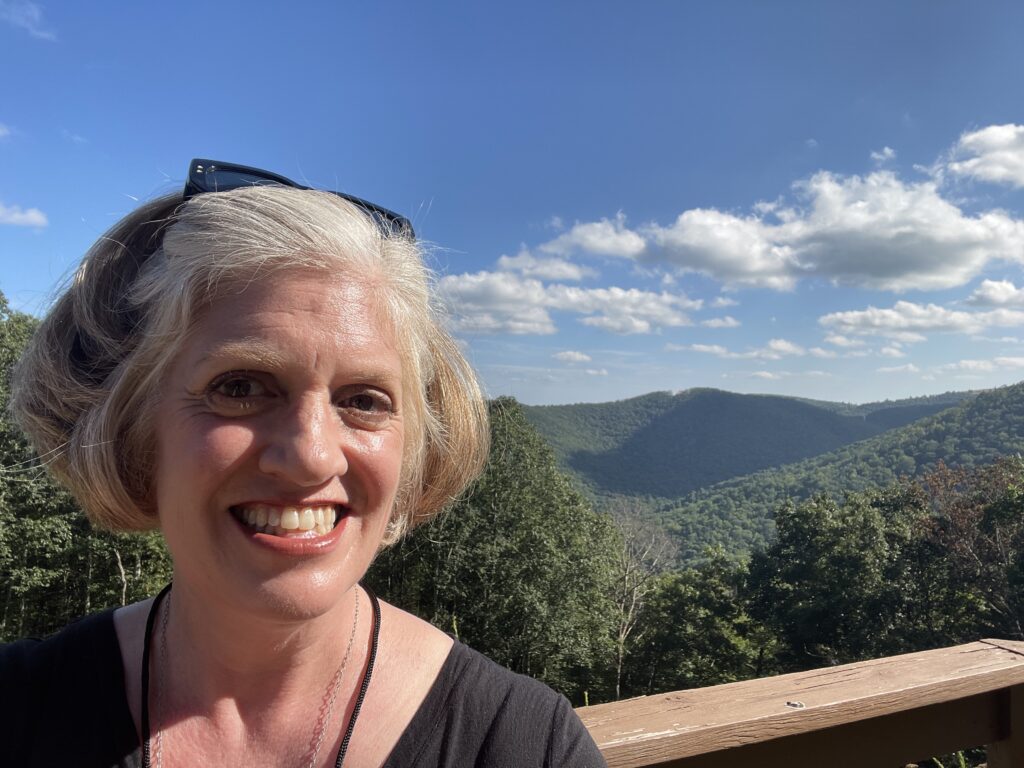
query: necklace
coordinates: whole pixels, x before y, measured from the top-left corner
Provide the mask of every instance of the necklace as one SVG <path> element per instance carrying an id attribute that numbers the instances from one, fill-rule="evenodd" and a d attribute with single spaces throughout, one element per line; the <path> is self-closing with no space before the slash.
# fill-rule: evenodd
<path id="1" fill-rule="evenodd" d="M 156 768 L 160 768 L 162 761 L 162 733 L 158 729 L 155 739 L 151 739 L 149 701 L 149 672 L 150 650 L 153 627 L 161 603 L 171 590 L 170 583 L 158 595 L 151 606 L 147 619 L 143 652 L 141 682 L 141 724 L 143 768 L 153 768 L 151 741 L 155 741 Z M 378 599 L 372 591 L 364 587 L 374 612 L 371 633 L 371 646 L 358 695 L 335 761 L 335 768 L 342 768 L 347 749 L 372 676 L 379 642 L 380 620 L 380 608 Z M 349 660 L 358 621 L 359 593 L 357 585 L 355 613 L 352 629 L 344 657 L 333 679 L 321 710 L 322 725 L 311 744 L 312 754 L 309 764 L 310 768 L 315 768 L 316 760 L 328 727 L 344 670 Z M 161 655 L 167 657 L 166 629 L 170 608 L 170 601 L 163 615 L 161 625 Z M 161 699 L 166 675 L 161 673 L 157 691 L 157 701 Z"/>

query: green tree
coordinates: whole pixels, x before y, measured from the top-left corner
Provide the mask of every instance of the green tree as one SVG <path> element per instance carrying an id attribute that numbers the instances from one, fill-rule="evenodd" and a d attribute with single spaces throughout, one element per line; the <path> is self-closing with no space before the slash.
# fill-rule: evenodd
<path id="1" fill-rule="evenodd" d="M 551 450 L 526 421 L 518 402 L 504 397 L 490 404 L 492 443 L 489 465 L 476 485 L 443 516 L 417 530 L 399 544 L 381 554 L 367 579 L 385 598 L 447 630 L 508 668 L 537 677 L 579 702 L 584 691 L 607 696 L 615 614 L 611 599 L 617 536 L 612 520 L 594 512 L 566 476 L 557 469 Z"/>
<path id="2" fill-rule="evenodd" d="M 152 593 L 170 577 L 170 560 L 159 534 L 130 535 L 94 530 L 68 492 L 54 484 L 9 415 L 12 370 L 36 325 L 34 318 L 12 310 L 0 293 L 0 642 L 28 635 L 45 635 L 89 612 L 138 600 Z"/>

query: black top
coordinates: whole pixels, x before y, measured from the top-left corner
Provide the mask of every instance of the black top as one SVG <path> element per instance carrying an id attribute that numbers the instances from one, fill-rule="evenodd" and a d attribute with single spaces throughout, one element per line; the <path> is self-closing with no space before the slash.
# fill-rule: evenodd
<path id="1" fill-rule="evenodd" d="M 0 766 L 80 766 L 84 768 L 140 768 L 141 749 L 125 696 L 123 668 L 111 610 L 80 620 L 47 640 L 24 640 L 0 647 Z M 488 766 L 600 768 L 606 764 L 567 700 L 535 680 L 511 672 L 456 641 L 427 696 L 387 760 L 383 768 Z"/>

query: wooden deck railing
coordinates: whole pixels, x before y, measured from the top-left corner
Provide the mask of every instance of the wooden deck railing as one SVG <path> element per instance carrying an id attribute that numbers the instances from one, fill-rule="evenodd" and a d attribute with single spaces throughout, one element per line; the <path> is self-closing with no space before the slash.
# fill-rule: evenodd
<path id="1" fill-rule="evenodd" d="M 698 768 L 749 766 L 756 768 L 861 768 L 871 766 L 896 768 L 912 761 L 988 744 L 988 768 L 1024 768 L 1024 642 L 984 640 L 959 646 L 755 680 L 632 699 L 577 710 L 612 768 L 647 766 Z"/>

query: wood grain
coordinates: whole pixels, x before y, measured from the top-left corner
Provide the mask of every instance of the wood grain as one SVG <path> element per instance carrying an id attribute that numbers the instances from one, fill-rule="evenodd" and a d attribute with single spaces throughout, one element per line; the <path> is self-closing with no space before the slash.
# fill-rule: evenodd
<path id="1" fill-rule="evenodd" d="M 787 756 L 779 765 L 845 765 L 836 758 L 842 753 L 877 764 L 892 764 L 955 749 L 998 741 L 996 760 L 1006 751 L 1006 766 L 1024 767 L 1013 735 L 1024 733 L 1022 706 L 1013 706 L 1024 685 L 1024 642 L 985 640 L 971 644 L 762 679 L 603 704 L 577 710 L 611 767 L 658 765 L 699 766 L 751 764 L 774 765 L 776 751 Z"/>

